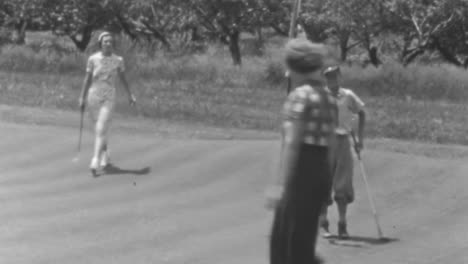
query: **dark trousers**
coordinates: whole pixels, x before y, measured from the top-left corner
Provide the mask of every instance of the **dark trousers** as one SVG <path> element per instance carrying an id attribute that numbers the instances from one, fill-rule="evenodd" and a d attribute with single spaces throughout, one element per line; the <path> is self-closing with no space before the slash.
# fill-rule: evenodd
<path id="1" fill-rule="evenodd" d="M 309 264 L 318 263 L 315 252 L 318 233 L 320 212 L 326 202 L 329 195 L 331 182 L 329 161 L 328 148 L 324 147 L 308 145 L 303 144 L 299 149 L 299 155 L 294 167 L 294 171 L 291 176 L 287 181 L 284 194 L 275 211 L 270 240 L 270 264 Z"/>

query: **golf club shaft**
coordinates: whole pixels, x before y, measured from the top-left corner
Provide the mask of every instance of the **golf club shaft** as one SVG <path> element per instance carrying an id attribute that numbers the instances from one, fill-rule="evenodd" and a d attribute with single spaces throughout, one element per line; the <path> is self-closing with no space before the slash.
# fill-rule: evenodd
<path id="1" fill-rule="evenodd" d="M 78 147 L 77 149 L 78 153 L 79 153 L 81 149 L 82 135 L 83 126 L 84 116 L 84 106 L 83 106 L 81 107 L 80 108 L 80 125 L 79 134 Z"/>
<path id="2" fill-rule="evenodd" d="M 367 179 L 367 175 L 364 166 L 360 152 L 355 148 L 356 153 L 358 158 L 362 176 L 365 184 L 366 190 L 371 208 L 371 210 L 373 214 L 376 225 L 379 238 L 383 238 L 383 235 L 378 217 L 378 216 L 374 201 L 370 186 Z M 354 132 L 350 132 L 353 140 L 354 146 L 356 146 L 357 142 Z"/>
<path id="3" fill-rule="evenodd" d="M 379 238 L 383 237 L 382 231 L 380 225 L 377 212 L 374 201 L 373 200 L 373 196 L 370 189 L 367 178 L 364 166 L 362 160 L 363 159 L 359 159 L 360 169 L 361 167 L 361 173 L 363 177 L 367 193 L 371 208 L 374 218 L 376 225 Z"/>
<path id="4" fill-rule="evenodd" d="M 297 23 L 297 18 L 298 18 L 301 6 L 301 0 L 293 0 L 293 3 L 291 13 L 291 18 L 288 36 L 291 39 L 296 37 L 297 31 L 296 27 Z M 287 79 L 287 94 L 289 94 L 290 93 L 292 88 L 292 83 L 291 78 L 288 74 Z"/>

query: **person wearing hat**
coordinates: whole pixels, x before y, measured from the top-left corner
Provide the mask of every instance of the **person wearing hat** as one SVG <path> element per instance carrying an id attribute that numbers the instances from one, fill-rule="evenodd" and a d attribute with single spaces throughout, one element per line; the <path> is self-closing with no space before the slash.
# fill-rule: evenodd
<path id="1" fill-rule="evenodd" d="M 108 143 L 108 132 L 115 103 L 116 83 L 117 79 L 120 79 L 129 97 L 129 103 L 133 106 L 136 102 L 135 96 L 131 92 L 124 73 L 125 73 L 124 61 L 122 57 L 114 54 L 113 49 L 114 40 L 112 34 L 108 32 L 104 32 L 99 35 L 98 40 L 100 51 L 93 54 L 87 59 L 86 73 L 79 101 L 80 108 L 86 105 L 92 120 L 95 124 L 95 139 L 94 154 L 91 161 L 90 168 L 94 177 L 99 169 L 107 169 L 110 165 Z"/>
<path id="2" fill-rule="evenodd" d="M 354 201 L 353 174 L 353 159 L 350 136 L 353 131 L 353 125 L 355 121 L 355 117 L 358 117 L 358 123 L 357 140 L 354 147 L 356 152 L 360 152 L 363 148 L 364 136 L 364 132 L 366 116 L 363 102 L 352 90 L 340 87 L 340 82 L 341 72 L 339 67 L 335 66 L 327 68 L 324 72 L 327 82 L 328 88 L 337 99 L 338 111 L 338 125 L 335 131 L 336 139 L 333 151 L 334 155 L 331 163 L 333 180 L 332 189 L 330 194 L 334 193 L 333 197 L 330 195 L 328 203 L 323 209 L 321 217 L 321 226 L 324 230 L 323 237 L 330 237 L 329 224 L 327 217 L 327 207 L 331 205 L 334 199 L 337 205 L 339 218 L 337 227 L 339 237 L 344 238 L 350 237 L 347 230 L 346 214 L 348 205 Z"/>
<path id="3" fill-rule="evenodd" d="M 292 39 L 285 46 L 285 61 L 290 74 L 293 89 L 287 98 L 283 106 L 282 137 L 282 148 L 280 156 L 280 169 L 275 183 L 266 190 L 267 206 L 275 210 L 270 239 L 270 264 L 280 264 L 321 263 L 315 251 L 319 226 L 319 219 L 320 213 L 329 196 L 331 180 L 329 159 L 330 155 L 329 146 L 332 145 L 337 117 L 337 109 L 336 100 L 326 88 L 323 70 L 327 61 L 330 57 L 328 50 L 324 45 L 313 43 L 305 39 Z"/>

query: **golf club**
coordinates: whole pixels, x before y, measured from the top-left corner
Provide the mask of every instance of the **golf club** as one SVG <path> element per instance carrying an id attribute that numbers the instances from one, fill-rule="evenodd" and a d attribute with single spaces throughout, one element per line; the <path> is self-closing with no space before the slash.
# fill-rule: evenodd
<path id="1" fill-rule="evenodd" d="M 296 30 L 297 23 L 297 19 L 299 15 L 301 6 L 301 0 L 295 0 L 293 4 L 291 18 L 288 36 L 291 39 L 296 37 L 297 33 L 297 28 Z M 291 91 L 292 87 L 290 86 L 292 85 L 291 78 L 288 73 L 287 78 L 287 93 L 288 95 Z"/>
<path id="2" fill-rule="evenodd" d="M 366 172 L 364 166 L 361 155 L 360 156 L 360 151 L 355 147 L 355 151 L 358 158 L 362 176 L 364 181 L 369 201 L 376 225 L 379 239 L 384 239 L 383 235 L 379 221 L 377 211 L 374 202 L 370 187 L 368 183 Z M 353 140 L 354 146 L 356 146 L 357 141 L 354 132 L 352 132 L 351 135 Z"/>
<path id="3" fill-rule="evenodd" d="M 82 134 L 83 126 L 84 116 L 84 112 L 85 108 L 84 103 L 80 108 L 80 121 L 79 136 L 77 148 L 77 152 L 75 158 L 72 160 L 75 162 L 79 160 L 79 155 L 81 150 Z"/>

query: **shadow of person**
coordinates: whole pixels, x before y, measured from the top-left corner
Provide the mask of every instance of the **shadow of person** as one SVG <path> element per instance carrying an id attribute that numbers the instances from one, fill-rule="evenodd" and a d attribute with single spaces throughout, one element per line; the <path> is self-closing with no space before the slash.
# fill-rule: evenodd
<path id="1" fill-rule="evenodd" d="M 375 245 L 379 245 L 386 244 L 398 241 L 398 239 L 394 238 L 389 238 L 385 237 L 379 238 L 372 237 L 354 236 L 350 236 L 347 240 L 359 242 L 362 242 L 368 244 Z"/>
<path id="2" fill-rule="evenodd" d="M 110 164 L 103 168 L 102 172 L 97 175 L 96 177 L 102 176 L 105 175 L 122 175 L 126 174 L 137 175 L 145 175 L 150 173 L 151 169 L 150 167 L 145 167 L 141 169 L 124 169 L 112 164 Z"/>
<path id="3" fill-rule="evenodd" d="M 328 239 L 331 244 L 338 245 L 353 247 L 362 247 L 366 245 L 382 245 L 390 243 L 399 241 L 399 239 L 393 238 L 384 237 L 380 238 L 371 237 L 355 236 L 350 236 L 347 238 L 343 239 L 336 236 L 333 236 Z"/>

